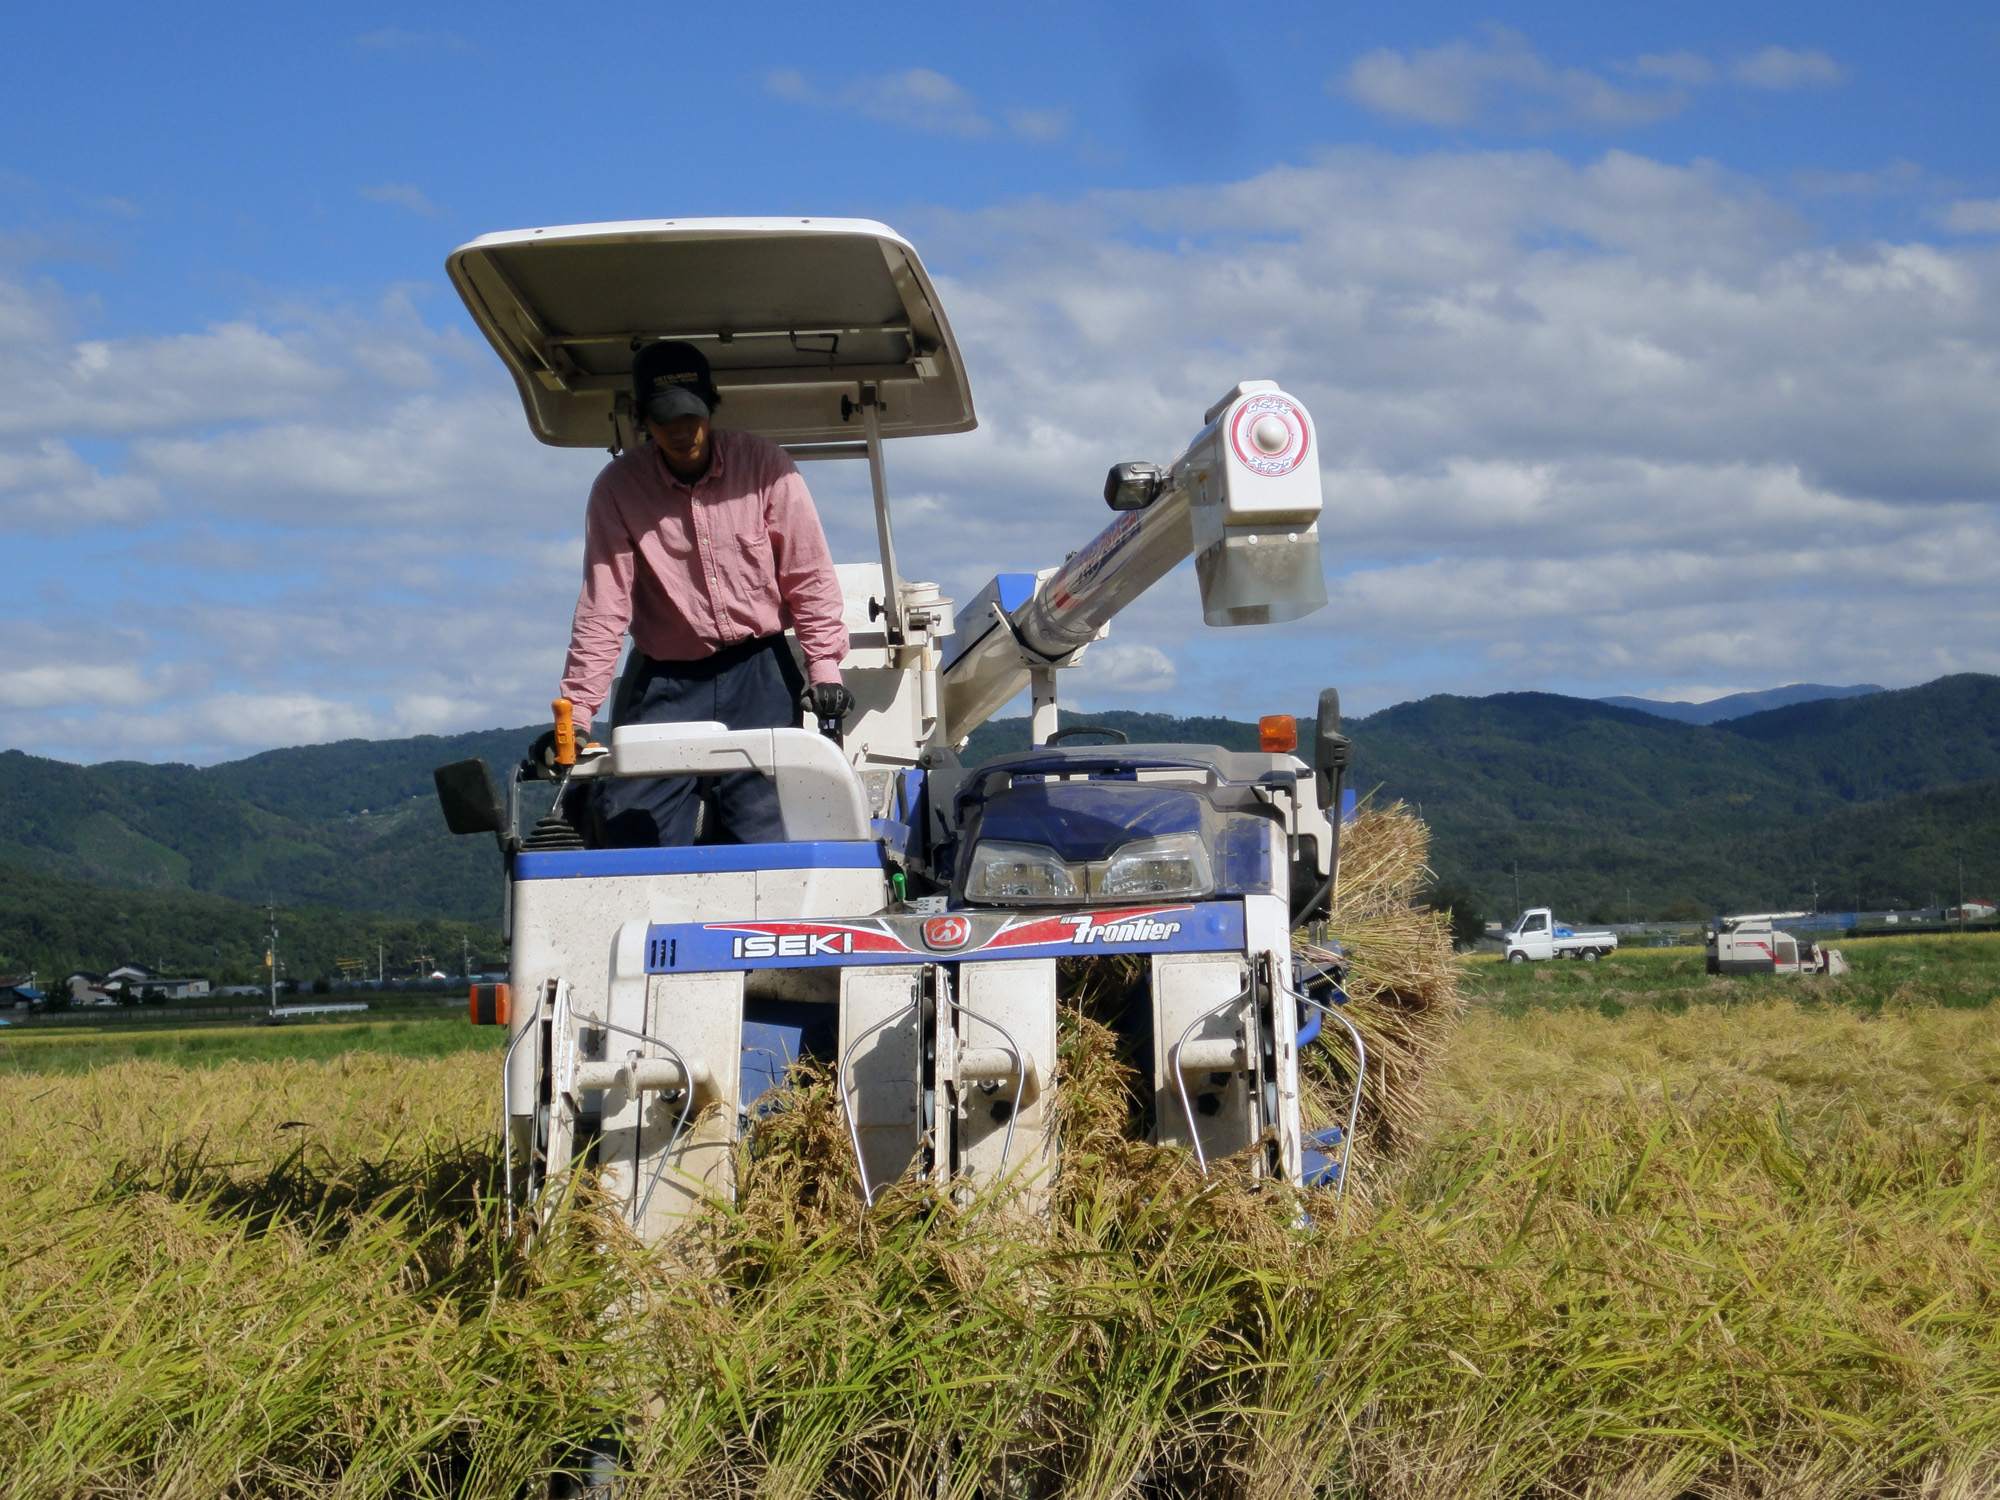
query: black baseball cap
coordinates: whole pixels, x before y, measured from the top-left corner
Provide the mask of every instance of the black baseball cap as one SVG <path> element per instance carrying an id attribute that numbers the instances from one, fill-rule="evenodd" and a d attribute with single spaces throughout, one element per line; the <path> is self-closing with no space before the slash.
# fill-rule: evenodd
<path id="1" fill-rule="evenodd" d="M 644 417 L 656 397 L 676 388 L 693 392 L 711 412 L 719 400 L 707 359 L 694 345 L 684 342 L 663 340 L 652 343 L 639 350 L 632 364 L 633 397 L 636 410 Z"/>

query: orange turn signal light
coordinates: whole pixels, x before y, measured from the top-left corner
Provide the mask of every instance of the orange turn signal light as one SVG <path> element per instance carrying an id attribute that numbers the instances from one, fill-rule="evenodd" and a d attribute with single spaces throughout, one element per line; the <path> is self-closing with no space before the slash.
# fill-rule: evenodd
<path id="1" fill-rule="evenodd" d="M 508 1025 L 510 1021 L 510 990 L 506 982 L 471 985 L 469 1009 L 471 1023 L 475 1025 Z"/>
<path id="2" fill-rule="evenodd" d="M 1289 753 L 1296 750 L 1298 742 L 1297 725 L 1293 715 L 1281 715 L 1262 716 L 1258 722 L 1260 749 L 1268 753 Z"/>

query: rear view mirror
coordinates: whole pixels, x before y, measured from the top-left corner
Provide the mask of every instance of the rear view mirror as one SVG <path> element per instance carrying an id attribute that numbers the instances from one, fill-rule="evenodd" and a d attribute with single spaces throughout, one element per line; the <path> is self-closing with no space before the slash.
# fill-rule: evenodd
<path id="1" fill-rule="evenodd" d="M 449 829 L 453 834 L 462 835 L 485 832 L 502 833 L 506 826 L 506 817 L 493 776 L 483 760 L 475 758 L 439 767 L 433 773 L 439 802 Z"/>
<path id="2" fill-rule="evenodd" d="M 1334 821 L 1338 826 L 1340 793 L 1351 756 L 1351 741 L 1341 733 L 1339 693 L 1335 688 L 1323 689 L 1319 699 L 1314 745 L 1315 782 L 1318 804 L 1324 810 L 1332 809 Z"/>

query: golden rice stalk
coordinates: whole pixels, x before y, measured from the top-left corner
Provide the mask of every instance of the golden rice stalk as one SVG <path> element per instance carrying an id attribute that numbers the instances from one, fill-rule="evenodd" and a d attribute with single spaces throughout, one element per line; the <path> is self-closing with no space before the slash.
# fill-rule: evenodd
<path id="1" fill-rule="evenodd" d="M 1342 832 L 1339 869 L 1327 934 L 1350 962 L 1345 1013 L 1364 1039 L 1368 1060 L 1358 1136 L 1379 1154 L 1394 1152 L 1412 1141 L 1464 1005 L 1457 989 L 1461 963 L 1454 955 L 1445 918 L 1417 904 L 1431 875 L 1427 865 L 1429 829 L 1399 801 L 1386 808 L 1367 807 Z M 1344 1122 L 1352 1095 L 1352 1049 L 1331 1021 L 1326 1028 L 1327 1046 L 1306 1053 L 1302 1090 L 1308 1129 Z M 1294 944 L 1309 959 L 1327 951 L 1301 935 Z"/>
<path id="2" fill-rule="evenodd" d="M 1362 1035 L 1368 1052 L 1356 1165 L 1388 1155 L 1411 1141 L 1460 1010 L 1456 961 L 1442 917 L 1413 905 L 1427 882 L 1428 830 L 1402 803 L 1367 810 L 1343 831 L 1341 869 L 1329 934 L 1351 963 L 1344 1014 Z M 1270 1205 L 1257 1204 L 1246 1162 L 1216 1165 L 1208 1183 L 1186 1152 L 1147 1144 L 1158 1107 L 1137 1058 L 1121 1050 L 1119 1021 L 1145 1002 L 1146 960 L 1133 955 L 1064 961 L 1059 970 L 1062 1165 L 1055 1186 L 1058 1221 L 1082 1215 L 1103 1223 L 1159 1200 L 1211 1196 L 1210 1220 L 1229 1221 L 1232 1235 L 1255 1237 Z M 907 1181 L 863 1216 L 838 1092 L 824 1069 L 802 1067 L 785 1093 L 771 1097 L 741 1162 L 730 1234 L 784 1259 L 833 1242 L 857 1247 L 871 1238 L 871 1227 L 917 1215 L 952 1212 L 938 1189 Z M 1352 1092 L 1352 1051 L 1343 1030 L 1331 1022 L 1302 1059 L 1302 1105 L 1308 1129 L 1346 1123 Z M 1300 938 L 1306 956 L 1325 950 Z"/>

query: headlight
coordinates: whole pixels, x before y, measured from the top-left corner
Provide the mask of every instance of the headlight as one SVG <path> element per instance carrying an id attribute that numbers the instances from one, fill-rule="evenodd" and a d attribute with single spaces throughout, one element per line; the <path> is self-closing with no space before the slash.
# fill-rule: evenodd
<path id="1" fill-rule="evenodd" d="M 1186 833 L 1132 842 L 1117 850 L 1110 859 L 1095 894 L 1108 898 L 1159 896 L 1190 896 L 1207 892 L 1213 885 L 1207 853 L 1198 834 Z"/>
<path id="2" fill-rule="evenodd" d="M 965 899 L 976 902 L 1020 902 L 1025 903 L 1072 900 L 1079 896 L 1078 882 L 1068 867 L 1047 846 L 994 840 L 980 842 L 974 851 L 964 888 Z"/>

